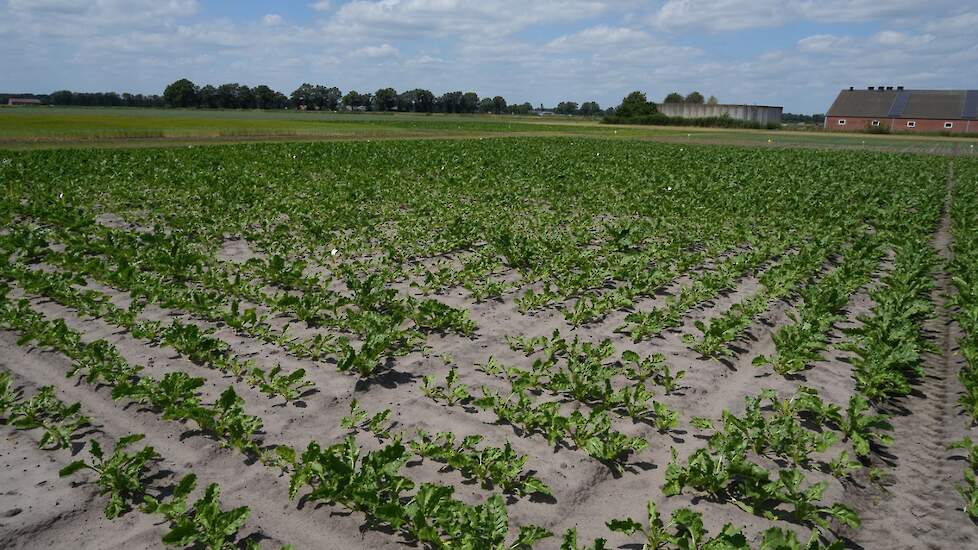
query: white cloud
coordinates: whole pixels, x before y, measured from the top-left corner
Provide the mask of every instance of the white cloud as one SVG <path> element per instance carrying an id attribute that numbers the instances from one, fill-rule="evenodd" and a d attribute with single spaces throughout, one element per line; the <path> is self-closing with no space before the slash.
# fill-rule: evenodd
<path id="1" fill-rule="evenodd" d="M 313 10 L 322 12 L 329 11 L 332 7 L 332 3 L 328 0 L 321 0 L 309 5 Z"/>
<path id="2" fill-rule="evenodd" d="M 664 30 L 675 30 L 695 27 L 719 31 L 734 31 L 747 29 L 780 26 L 793 21 L 804 20 L 827 23 L 854 23 L 878 20 L 901 20 L 929 15 L 942 7 L 957 6 L 956 2 L 948 0 L 716 0 L 667 0 L 652 16 L 653 24 Z"/>
<path id="3" fill-rule="evenodd" d="M 873 40 L 877 43 L 886 46 L 894 46 L 917 47 L 931 43 L 935 38 L 932 34 L 914 35 L 909 35 L 905 33 L 890 30 L 886 30 L 880 32 L 873 36 Z"/>
<path id="4" fill-rule="evenodd" d="M 944 17 L 930 21 L 924 26 L 924 30 L 931 32 L 953 32 L 978 28 L 978 12 L 968 12 L 956 14 L 950 17 Z"/>
<path id="5" fill-rule="evenodd" d="M 617 46 L 634 45 L 652 42 L 652 37 L 646 32 L 629 28 L 602 26 L 588 28 L 573 34 L 561 36 L 551 41 L 547 45 L 548 50 L 556 52 L 563 52 L 585 50 L 610 46 Z"/>
<path id="6" fill-rule="evenodd" d="M 354 56 L 361 56 L 371 58 L 375 58 L 392 57 L 398 55 L 399 52 L 397 48 L 385 43 L 377 46 L 369 46 L 358 49 L 353 52 Z"/>
<path id="7" fill-rule="evenodd" d="M 8 0 L 7 5 L 11 14 L 16 17 L 54 24 L 66 22 L 72 22 L 95 26 L 104 26 L 152 21 L 157 23 L 162 19 L 180 18 L 192 16 L 198 12 L 199 6 L 197 0 L 94 0 L 90 1 L 68 0 Z"/>
<path id="8" fill-rule="evenodd" d="M 610 2 L 587 0 L 536 0 L 530 3 L 523 0 L 499 0 L 492 2 L 477 0 L 355 0 L 341 6 L 337 11 L 328 30 L 332 32 L 348 33 L 405 38 L 441 37 L 452 35 L 497 36 L 503 34 L 510 34 L 540 23 L 580 20 L 596 16 L 610 9 Z"/>
<path id="9" fill-rule="evenodd" d="M 829 34 L 821 34 L 807 37 L 798 41 L 798 49 L 803 52 L 816 53 L 827 53 L 840 51 L 844 49 L 850 51 L 852 44 L 852 40 L 847 37 L 841 37 Z"/>
<path id="10" fill-rule="evenodd" d="M 277 14 L 266 14 L 262 19 L 263 23 L 270 26 L 275 26 L 281 24 L 283 20 L 281 16 Z"/>

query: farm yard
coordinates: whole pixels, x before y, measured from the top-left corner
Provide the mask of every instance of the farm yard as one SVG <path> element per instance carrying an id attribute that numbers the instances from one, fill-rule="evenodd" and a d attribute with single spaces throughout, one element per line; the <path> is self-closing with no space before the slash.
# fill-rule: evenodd
<path id="1" fill-rule="evenodd" d="M 978 231 L 978 161 L 957 142 L 933 155 L 526 135 L 485 139 L 256 143 L 158 148 L 0 151 L 0 434 L 0 547 L 11 548 L 253 547 L 502 549 L 507 548 L 761 548 L 769 550 L 865 548 L 969 548 L 978 540 Z"/>

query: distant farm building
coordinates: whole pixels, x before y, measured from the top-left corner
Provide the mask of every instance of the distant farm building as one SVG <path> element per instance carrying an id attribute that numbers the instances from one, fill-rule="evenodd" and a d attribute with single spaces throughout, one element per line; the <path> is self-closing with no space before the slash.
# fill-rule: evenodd
<path id="1" fill-rule="evenodd" d="M 838 131 L 862 131 L 876 129 L 883 131 L 904 132 L 978 133 L 978 90 L 907 90 L 902 87 L 880 87 L 859 90 L 851 89 L 842 91 L 830 108 L 825 118 L 825 128 Z"/>
<path id="2" fill-rule="evenodd" d="M 8 98 L 8 105 L 12 106 L 19 105 L 32 105 L 37 106 L 42 104 L 41 100 L 37 99 L 25 98 Z"/>
<path id="3" fill-rule="evenodd" d="M 782 120 L 783 107 L 777 106 L 769 106 L 730 104 L 712 104 L 672 103 L 657 103 L 656 106 L 659 112 L 671 117 L 696 118 L 728 117 L 737 120 L 755 122 L 762 125 L 775 124 L 780 124 Z"/>

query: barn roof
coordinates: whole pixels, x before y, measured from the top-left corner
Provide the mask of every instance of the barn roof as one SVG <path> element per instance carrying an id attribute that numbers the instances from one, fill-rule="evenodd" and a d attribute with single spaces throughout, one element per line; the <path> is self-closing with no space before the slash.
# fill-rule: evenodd
<path id="1" fill-rule="evenodd" d="M 965 91 L 961 90 L 843 90 L 828 111 L 827 116 L 875 117 L 942 119 L 955 119 L 978 118 L 978 90 Z"/>

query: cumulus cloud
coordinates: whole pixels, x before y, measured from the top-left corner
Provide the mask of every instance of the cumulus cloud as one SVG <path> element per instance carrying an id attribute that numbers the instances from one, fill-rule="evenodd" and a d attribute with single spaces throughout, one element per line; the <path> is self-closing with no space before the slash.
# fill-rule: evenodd
<path id="1" fill-rule="evenodd" d="M 880 32 L 873 36 L 873 40 L 879 44 L 886 46 L 900 46 L 919 47 L 931 43 L 935 38 L 932 34 L 912 35 L 901 32 L 889 30 L 885 30 Z"/>
<path id="2" fill-rule="evenodd" d="M 353 52 L 355 56 L 361 56 L 371 58 L 379 58 L 396 56 L 399 52 L 397 48 L 385 43 L 377 46 L 368 46 L 358 49 Z"/>
<path id="3" fill-rule="evenodd" d="M 849 51 L 852 46 L 852 39 L 847 37 L 842 37 L 829 34 L 820 34 L 803 38 L 798 41 L 798 49 L 803 52 L 816 53 L 828 53 L 836 51 L 845 50 Z"/>
<path id="4" fill-rule="evenodd" d="M 189 17 L 197 13 L 199 8 L 198 0 L 94 0 L 90 1 L 68 0 L 8 0 L 7 5 L 11 16 L 35 20 L 41 19 L 49 24 L 59 22 L 80 22 L 88 25 L 105 26 L 153 21 L 158 22 L 162 19 Z"/>
<path id="5" fill-rule="evenodd" d="M 309 5 L 313 10 L 322 12 L 329 11 L 332 7 L 332 2 L 329 0 L 321 0 Z"/>
<path id="6" fill-rule="evenodd" d="M 929 14 L 942 7 L 957 6 L 956 2 L 944 0 L 716 0 L 668 0 L 652 15 L 652 22 L 658 27 L 665 30 L 673 30 L 696 27 L 719 31 L 734 31 L 747 29 L 779 26 L 793 21 L 804 20 L 827 23 L 854 23 L 885 19 L 905 19 Z"/>
<path id="7" fill-rule="evenodd" d="M 281 16 L 277 14 L 266 14 L 262 19 L 263 23 L 270 26 L 275 26 L 281 24 L 283 20 Z"/>
<path id="8" fill-rule="evenodd" d="M 602 26 L 588 28 L 573 34 L 561 36 L 547 43 L 547 50 L 558 52 L 576 51 L 613 46 L 617 47 L 641 44 L 651 42 L 651 36 L 646 32 L 629 28 Z"/>
<path id="9" fill-rule="evenodd" d="M 332 32 L 355 33 L 364 33 L 403 38 L 438 37 L 462 34 L 483 36 L 490 35 L 510 34 L 540 23 L 588 19 L 607 11 L 610 3 L 590 0 L 536 0 L 532 2 L 521 0 L 498 0 L 492 3 L 479 0 L 355 0 L 342 5 L 337 11 L 330 27 Z"/>

